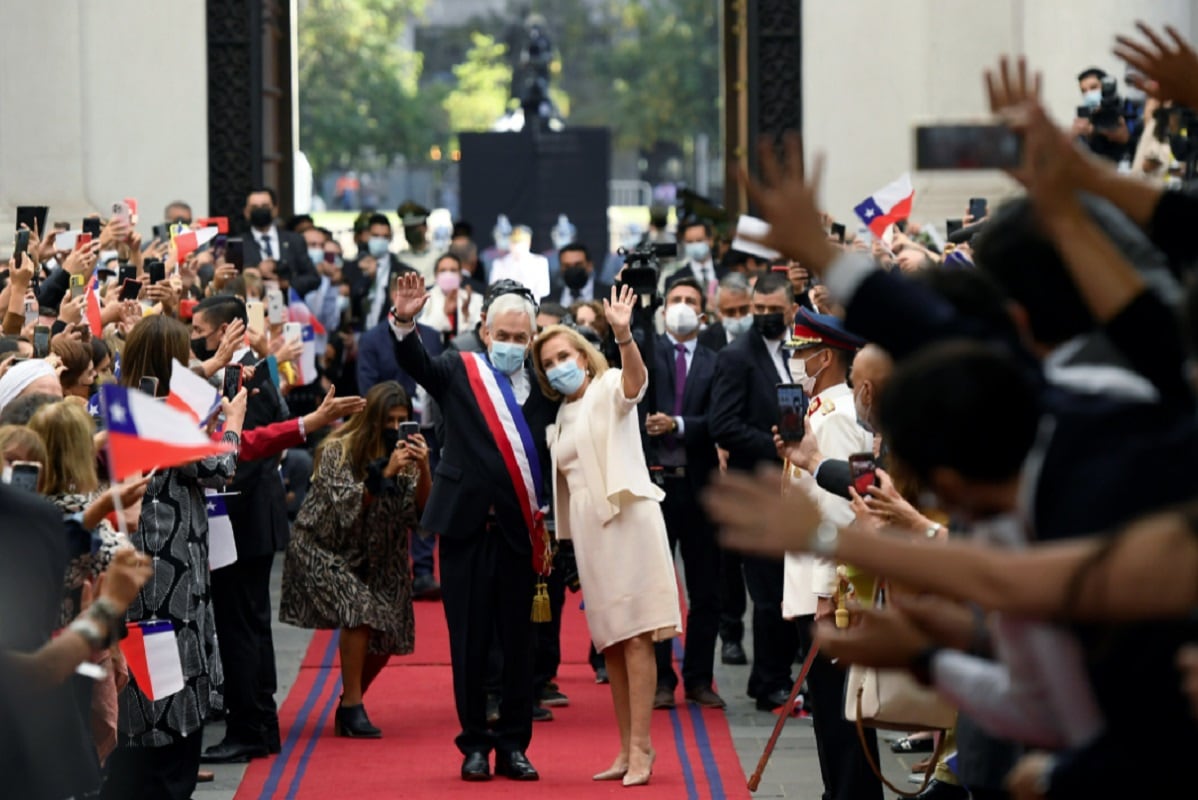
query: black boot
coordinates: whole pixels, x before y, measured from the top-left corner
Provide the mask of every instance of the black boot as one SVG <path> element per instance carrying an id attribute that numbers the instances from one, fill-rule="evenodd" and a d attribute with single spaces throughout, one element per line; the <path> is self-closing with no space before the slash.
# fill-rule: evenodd
<path id="1" fill-rule="evenodd" d="M 369 738 L 373 739 L 382 738 L 381 730 L 372 725 L 367 715 L 363 703 L 353 706 L 339 706 L 336 711 L 335 720 L 335 735 L 351 738 Z"/>

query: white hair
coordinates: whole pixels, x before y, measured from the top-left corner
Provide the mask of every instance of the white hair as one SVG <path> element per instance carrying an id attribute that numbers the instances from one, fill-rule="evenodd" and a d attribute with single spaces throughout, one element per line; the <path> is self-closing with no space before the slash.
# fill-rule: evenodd
<path id="1" fill-rule="evenodd" d="M 531 334 L 535 335 L 537 331 L 536 324 L 537 311 L 535 305 L 525 297 L 519 294 L 510 293 L 501 295 L 492 302 L 487 312 L 487 330 L 494 330 L 494 321 L 497 316 L 510 312 L 521 312 L 527 315 Z"/>
<path id="2" fill-rule="evenodd" d="M 719 281 L 716 296 L 717 304 L 720 296 L 724 291 L 749 295 L 752 293 L 752 288 L 747 279 L 743 274 L 735 272 L 731 272 Z"/>

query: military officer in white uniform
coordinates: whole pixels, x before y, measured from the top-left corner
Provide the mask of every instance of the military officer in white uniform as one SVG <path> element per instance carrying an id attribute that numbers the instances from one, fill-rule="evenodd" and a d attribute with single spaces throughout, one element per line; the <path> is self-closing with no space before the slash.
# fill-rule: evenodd
<path id="1" fill-rule="evenodd" d="M 846 330 L 839 318 L 800 308 L 788 346 L 792 353 L 790 372 L 809 398 L 807 417 L 821 453 L 826 457 L 847 460 L 852 454 L 873 452 L 873 437 L 858 422 L 848 375 L 855 352 L 866 342 Z M 822 658 L 817 658 L 808 675 L 806 700 L 811 710 L 826 797 L 832 800 L 881 800 L 882 788 L 866 760 L 853 725 L 843 716 L 844 671 Z M 782 616 L 798 621 L 800 642 L 805 653 L 810 646 L 812 621 L 834 613 L 838 578 L 835 563 L 798 554 L 786 555 Z M 824 518 L 840 525 L 850 524 L 855 516 L 848 501 L 819 487 L 811 474 L 792 466 L 788 470 L 786 491 L 807 491 L 818 503 Z M 872 731 L 866 733 L 873 755 L 877 759 L 876 739 Z"/>

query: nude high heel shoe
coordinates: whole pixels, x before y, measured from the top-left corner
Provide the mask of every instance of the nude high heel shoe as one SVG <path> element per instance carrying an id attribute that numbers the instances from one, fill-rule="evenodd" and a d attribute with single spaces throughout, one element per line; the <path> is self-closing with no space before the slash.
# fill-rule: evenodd
<path id="1" fill-rule="evenodd" d="M 651 776 L 655 759 L 655 751 L 650 750 L 648 754 L 648 766 L 643 772 L 636 772 L 628 771 L 623 778 L 623 786 L 627 787 L 648 785 Z"/>
<path id="2" fill-rule="evenodd" d="M 593 776 L 593 781 L 607 781 L 616 780 L 624 778 L 628 771 L 628 766 L 626 764 L 622 766 L 614 765 L 608 769 L 598 773 Z"/>

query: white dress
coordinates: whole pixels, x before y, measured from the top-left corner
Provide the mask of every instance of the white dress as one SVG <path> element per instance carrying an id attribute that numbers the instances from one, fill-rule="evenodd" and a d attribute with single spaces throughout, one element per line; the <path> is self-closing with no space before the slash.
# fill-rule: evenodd
<path id="1" fill-rule="evenodd" d="M 605 525 L 591 504 L 579 455 L 576 420 L 583 402 L 562 402 L 557 417 L 559 433 L 555 448 L 556 467 L 564 477 L 569 490 L 569 527 L 578 567 L 588 627 L 597 650 L 602 651 L 611 645 L 651 631 L 655 642 L 681 634 L 681 615 L 677 582 L 660 505 L 656 500 L 640 498 L 626 499 L 615 516 Z"/>

